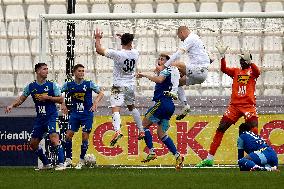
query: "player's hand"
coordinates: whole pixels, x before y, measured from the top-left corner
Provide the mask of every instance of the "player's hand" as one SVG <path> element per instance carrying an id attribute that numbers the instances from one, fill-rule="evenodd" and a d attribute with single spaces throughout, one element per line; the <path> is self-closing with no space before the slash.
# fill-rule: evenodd
<path id="1" fill-rule="evenodd" d="M 49 96 L 46 94 L 42 94 L 38 96 L 38 100 L 41 101 L 43 101 L 50 100 L 51 96 Z"/>
<path id="2" fill-rule="evenodd" d="M 89 111 L 93 112 L 97 111 L 97 104 L 95 102 L 92 107 L 91 107 Z"/>
<path id="3" fill-rule="evenodd" d="M 121 38 L 122 36 L 122 34 L 116 34 L 117 37 Z"/>
<path id="4" fill-rule="evenodd" d="M 246 63 L 250 65 L 252 63 L 250 51 L 246 50 L 246 51 L 241 50 L 241 54 L 240 57 L 244 59 L 246 62 Z"/>
<path id="5" fill-rule="evenodd" d="M 145 76 L 144 74 L 140 72 L 141 73 L 136 73 L 136 78 L 141 78 Z"/>
<path id="6" fill-rule="evenodd" d="M 61 110 L 64 115 L 67 115 L 68 113 L 68 109 L 66 105 L 61 104 Z"/>
<path id="7" fill-rule="evenodd" d="M 225 54 L 228 48 L 228 46 L 224 46 L 224 44 L 223 44 L 219 42 L 220 43 L 217 43 L 215 47 L 216 47 L 222 59 L 223 58 L 225 57 Z"/>
<path id="8" fill-rule="evenodd" d="M 103 31 L 102 33 L 97 27 L 96 30 L 94 32 L 94 38 L 97 39 L 101 39 L 103 35 Z"/>
<path id="9" fill-rule="evenodd" d="M 8 105 L 5 109 L 5 113 L 10 113 L 13 107 L 11 104 L 9 107 Z"/>

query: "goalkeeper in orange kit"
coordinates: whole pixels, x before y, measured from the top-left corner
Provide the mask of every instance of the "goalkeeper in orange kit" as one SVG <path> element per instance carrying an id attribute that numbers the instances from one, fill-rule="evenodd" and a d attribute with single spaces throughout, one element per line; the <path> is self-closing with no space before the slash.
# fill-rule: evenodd
<path id="1" fill-rule="evenodd" d="M 258 130 L 258 117 L 256 111 L 256 102 L 254 93 L 255 93 L 256 80 L 259 76 L 260 72 L 259 68 L 255 64 L 251 62 L 252 56 L 248 51 L 240 54 L 240 62 L 241 68 L 229 68 L 226 66 L 225 53 L 228 47 L 228 46 L 225 47 L 221 44 L 215 45 L 221 56 L 221 71 L 229 76 L 233 79 L 231 99 L 229 106 L 225 112 L 220 122 L 210 147 L 209 153 L 206 159 L 202 160 L 199 164 L 195 165 L 198 167 L 204 167 L 213 166 L 214 156 L 217 150 L 221 143 L 224 134 L 229 127 L 234 124 L 243 116 L 244 116 L 245 121 L 250 127 L 253 132 L 257 134 Z"/>

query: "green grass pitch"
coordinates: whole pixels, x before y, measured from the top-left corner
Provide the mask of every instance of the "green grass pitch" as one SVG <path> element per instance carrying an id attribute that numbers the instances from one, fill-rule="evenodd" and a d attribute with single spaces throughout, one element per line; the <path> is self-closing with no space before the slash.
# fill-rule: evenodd
<path id="1" fill-rule="evenodd" d="M 56 171 L 52 170 L 44 171 L 36 171 L 32 168 L 14 168 L 0 167 L 0 189 L 23 189 L 27 188 L 32 189 L 41 189 L 45 188 L 50 189 L 64 188 L 73 189 L 73 188 L 80 189 L 90 188 L 95 189 L 117 189 L 138 189 L 142 188 L 149 189 L 156 189 L 160 188 L 165 189 L 176 189 L 180 188 L 185 189 L 189 189 L 193 188 L 204 189 L 216 188 L 221 189 L 225 188 L 227 189 L 236 188 L 245 189 L 247 188 L 258 189 L 262 188 L 277 189 L 283 188 L 284 184 L 284 168 L 280 167 L 281 172 L 241 172 L 236 168 L 226 168 L 214 169 L 210 168 L 202 169 L 183 169 L 179 172 L 172 168 L 160 169 L 142 169 L 96 168 L 86 168 L 81 170 L 69 169 L 62 171 Z"/>

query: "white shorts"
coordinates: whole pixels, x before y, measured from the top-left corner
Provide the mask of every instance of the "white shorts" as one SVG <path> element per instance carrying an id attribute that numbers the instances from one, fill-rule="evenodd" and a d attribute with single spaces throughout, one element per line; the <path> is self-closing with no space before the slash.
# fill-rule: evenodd
<path id="1" fill-rule="evenodd" d="M 203 66 L 188 64 L 186 64 L 186 84 L 187 86 L 192 85 L 199 84 L 203 83 L 206 79 L 208 74 L 208 68 L 207 66 Z"/>
<path id="2" fill-rule="evenodd" d="M 129 105 L 133 105 L 135 101 L 135 96 L 134 89 L 135 91 L 135 86 L 131 85 L 133 86 L 123 86 L 121 87 L 113 86 L 111 90 L 111 94 L 110 99 L 111 107 L 119 107 L 123 105 L 124 104 Z"/>

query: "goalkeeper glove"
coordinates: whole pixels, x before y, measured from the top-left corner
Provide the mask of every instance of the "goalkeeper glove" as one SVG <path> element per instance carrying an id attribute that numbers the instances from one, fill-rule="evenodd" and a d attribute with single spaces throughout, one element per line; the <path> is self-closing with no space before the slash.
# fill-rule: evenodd
<path id="1" fill-rule="evenodd" d="M 243 59 L 244 59 L 246 63 L 250 65 L 252 63 L 251 56 L 250 52 L 248 50 L 246 51 L 241 50 L 242 55 L 241 53 L 239 56 Z"/>
<path id="2" fill-rule="evenodd" d="M 225 54 L 228 48 L 228 46 L 225 46 L 221 43 L 217 43 L 215 47 L 216 47 L 222 59 L 223 58 L 225 57 Z"/>

